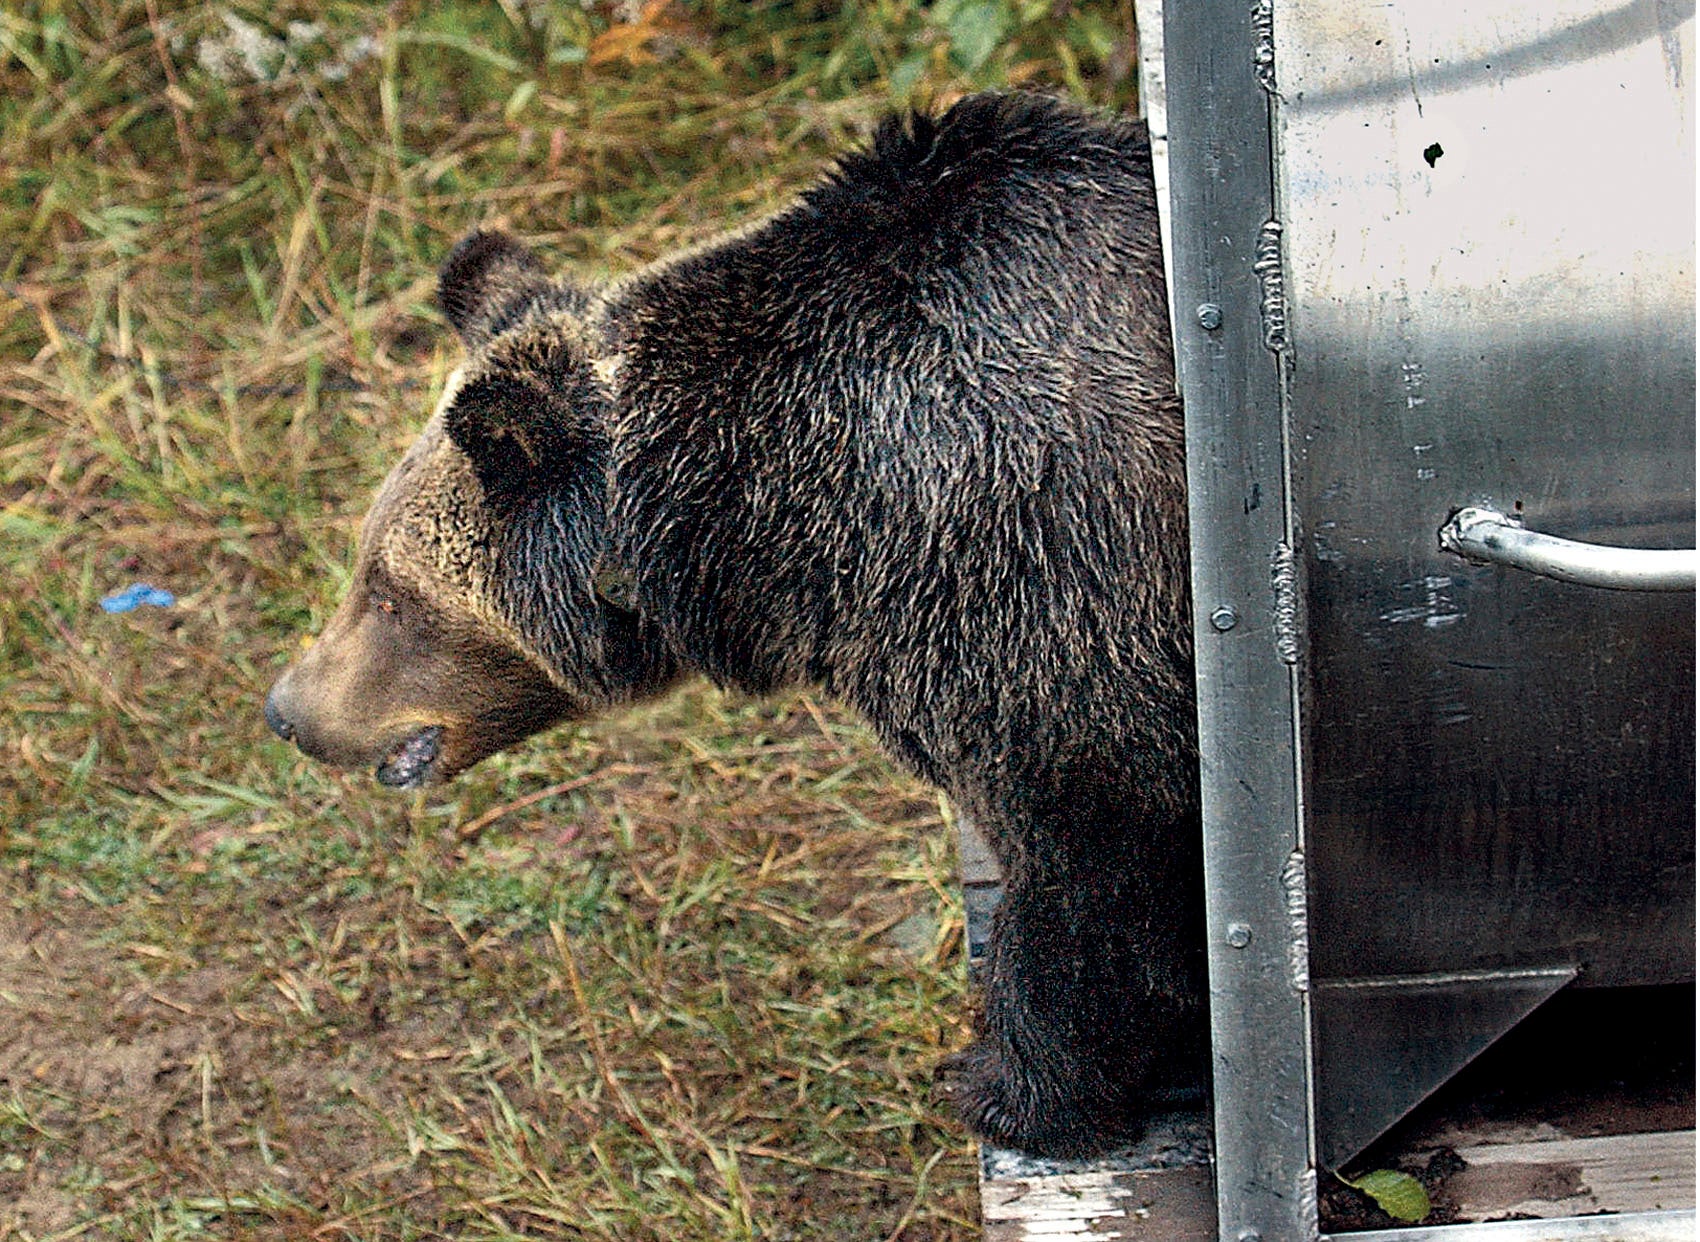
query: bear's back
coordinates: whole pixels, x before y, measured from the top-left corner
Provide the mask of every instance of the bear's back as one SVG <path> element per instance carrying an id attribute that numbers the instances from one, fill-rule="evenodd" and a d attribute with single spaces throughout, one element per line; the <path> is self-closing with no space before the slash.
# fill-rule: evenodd
<path id="1" fill-rule="evenodd" d="M 1064 694 L 1091 695 L 1109 720 L 1162 699 L 1164 710 L 1184 702 L 1186 553 L 1180 407 L 1175 397 L 1149 151 L 1140 124 L 1094 118 L 1041 96 L 967 98 L 941 117 L 892 121 L 793 205 L 764 223 L 637 275 L 607 300 L 608 342 L 620 359 L 616 441 L 616 526 L 651 607 L 689 660 L 720 681 L 757 691 L 795 680 L 823 681 L 894 735 L 913 734 L 918 759 L 967 744 L 965 717 L 1011 729 L 1046 727 L 1023 707 Z"/>

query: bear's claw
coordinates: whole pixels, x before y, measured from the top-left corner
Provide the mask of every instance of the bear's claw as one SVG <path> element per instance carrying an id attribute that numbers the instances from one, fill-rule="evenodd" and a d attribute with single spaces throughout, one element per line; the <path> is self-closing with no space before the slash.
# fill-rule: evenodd
<path id="1" fill-rule="evenodd" d="M 939 1063 L 937 1086 L 966 1126 L 987 1142 L 1036 1156 L 1070 1158 L 1095 1155 L 1129 1143 L 1138 1137 L 1138 1127 L 1119 1109 L 1080 1093 L 1081 1079 L 1066 1075 L 1050 1081 L 1014 1070 L 998 1052 L 982 1040 Z"/>

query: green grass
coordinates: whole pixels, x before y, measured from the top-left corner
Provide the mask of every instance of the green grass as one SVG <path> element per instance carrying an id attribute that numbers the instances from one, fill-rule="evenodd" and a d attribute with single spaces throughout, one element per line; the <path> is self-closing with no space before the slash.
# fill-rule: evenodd
<path id="1" fill-rule="evenodd" d="M 0 826 L 0 1239 L 972 1238 L 978 1230 L 970 1144 L 931 1097 L 931 1066 L 968 1032 L 947 816 L 934 794 L 891 770 L 842 711 L 804 697 L 750 704 L 697 686 L 626 717 L 561 729 L 424 796 L 403 799 L 313 766 L 265 735 L 257 710 L 267 684 L 338 600 L 364 500 L 425 415 L 456 351 L 429 304 L 435 268 L 459 234 L 499 222 L 592 276 L 617 273 L 777 205 L 894 103 L 1025 82 L 1132 107 L 1130 3 L 535 3 L 209 5 L 158 0 L 15 0 L 0 11 Z M 138 579 L 175 591 L 178 606 L 108 616 L 98 599 Z"/>

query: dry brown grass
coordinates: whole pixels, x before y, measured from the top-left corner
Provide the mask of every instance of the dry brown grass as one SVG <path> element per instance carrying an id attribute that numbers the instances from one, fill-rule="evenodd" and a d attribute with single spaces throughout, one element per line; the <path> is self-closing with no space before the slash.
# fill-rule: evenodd
<path id="1" fill-rule="evenodd" d="M 894 772 L 830 703 L 731 701 L 702 686 L 620 719 L 561 730 L 412 801 L 315 768 L 263 734 L 258 702 L 300 634 L 318 629 L 338 596 L 363 499 L 424 415 L 454 352 L 428 305 L 433 267 L 464 229 L 498 220 L 593 274 L 622 270 L 776 204 L 898 96 L 1029 80 L 1128 105 L 1131 20 L 1126 3 L 765 4 L 295 3 L 276 10 L 165 0 L 20 0 L 0 13 L 0 636 L 0 1239 L 971 1238 L 977 1230 L 969 1143 L 931 1100 L 931 1064 L 965 1037 L 960 928 L 944 814 L 935 796 Z M 136 579 L 174 590 L 177 606 L 108 616 L 98 599 Z"/>

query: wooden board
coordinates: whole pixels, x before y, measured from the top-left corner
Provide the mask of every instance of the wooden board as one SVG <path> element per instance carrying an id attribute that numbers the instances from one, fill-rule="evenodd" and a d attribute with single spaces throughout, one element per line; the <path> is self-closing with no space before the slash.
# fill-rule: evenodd
<path id="1" fill-rule="evenodd" d="M 1210 1169 L 1194 1166 L 1173 1169 L 1126 1172 L 1105 1171 L 1000 1180 L 981 1184 L 985 1242 L 1106 1242 L 1215 1242 L 1215 1204 Z"/>
<path id="2" fill-rule="evenodd" d="M 1131 1242 L 1214 1242 L 1216 1218 L 1208 1117 L 1200 1110 L 1155 1115 L 1139 1142 L 1107 1157 L 1074 1161 L 1038 1159 L 995 1148 L 981 1149 L 981 1199 L 986 1242 L 1026 1242 L 1030 1239 L 1073 1239 L 1083 1242 L 1116 1239 Z"/>
<path id="3" fill-rule="evenodd" d="M 1586 1215 L 1606 1210 L 1621 1213 L 1693 1208 L 1695 1204 L 1695 1133 L 1685 1131 L 1591 1137 L 1458 1147 L 1453 1150 L 1466 1167 L 1445 1180 L 1445 1194 L 1457 1202 L 1459 1215 L 1473 1221 L 1524 1215 L 1545 1218 Z"/>

